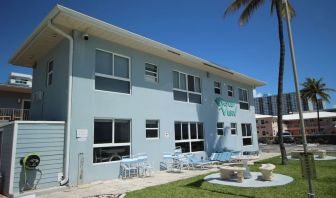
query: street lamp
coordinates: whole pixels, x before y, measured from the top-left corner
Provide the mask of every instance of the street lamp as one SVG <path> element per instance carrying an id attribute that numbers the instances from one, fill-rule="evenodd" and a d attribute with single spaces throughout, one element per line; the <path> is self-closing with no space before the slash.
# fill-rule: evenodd
<path id="1" fill-rule="evenodd" d="M 300 129 L 303 141 L 304 157 L 307 157 L 307 142 L 305 132 L 305 128 L 302 111 L 302 105 L 300 92 L 299 87 L 297 69 L 296 64 L 294 47 L 292 35 L 290 20 L 290 18 L 287 0 L 282 0 L 282 3 L 285 4 L 286 14 L 288 33 L 288 35 L 290 44 L 290 48 L 292 64 L 293 73 L 296 92 L 296 96 L 298 104 L 299 115 L 300 119 Z M 308 171 L 307 175 L 308 185 L 309 187 L 308 198 L 314 198 L 315 196 L 314 192 L 313 191 L 313 187 L 311 175 L 311 171 L 309 165 L 309 163 L 306 163 Z"/>

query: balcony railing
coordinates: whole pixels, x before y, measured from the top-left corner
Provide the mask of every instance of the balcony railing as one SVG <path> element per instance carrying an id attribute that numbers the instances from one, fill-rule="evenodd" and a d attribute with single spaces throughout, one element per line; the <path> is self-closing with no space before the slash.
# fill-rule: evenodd
<path id="1" fill-rule="evenodd" d="M 0 108 L 0 121 L 6 120 L 10 121 L 15 120 L 28 120 L 29 118 L 29 109 L 23 109 L 5 108 Z"/>

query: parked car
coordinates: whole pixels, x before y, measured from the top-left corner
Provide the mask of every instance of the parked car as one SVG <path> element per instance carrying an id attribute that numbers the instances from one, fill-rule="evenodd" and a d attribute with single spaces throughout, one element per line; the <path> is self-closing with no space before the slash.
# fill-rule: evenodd
<path id="1" fill-rule="evenodd" d="M 295 142 L 294 138 L 290 132 L 286 131 L 284 131 L 283 134 L 283 142 L 286 143 L 293 143 Z M 274 139 L 274 143 L 277 144 L 279 143 L 279 138 L 278 136 Z"/>

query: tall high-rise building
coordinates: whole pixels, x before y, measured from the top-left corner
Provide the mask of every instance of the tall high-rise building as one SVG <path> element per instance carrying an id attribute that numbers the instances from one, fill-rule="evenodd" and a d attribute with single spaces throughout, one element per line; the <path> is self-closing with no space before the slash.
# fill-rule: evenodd
<path id="1" fill-rule="evenodd" d="M 268 115 L 277 115 L 277 95 L 265 95 L 263 96 L 254 98 L 255 109 L 255 113 L 257 114 Z M 294 92 L 290 93 L 284 93 L 283 96 L 283 110 L 282 114 L 284 115 L 286 114 L 290 114 L 298 111 L 297 101 L 296 96 Z M 310 101 L 303 99 L 302 100 L 302 105 L 303 111 L 312 111 L 317 109 L 315 104 L 314 104 Z M 319 109 L 325 109 L 326 106 L 325 102 L 320 99 L 318 101 L 319 105 Z"/>

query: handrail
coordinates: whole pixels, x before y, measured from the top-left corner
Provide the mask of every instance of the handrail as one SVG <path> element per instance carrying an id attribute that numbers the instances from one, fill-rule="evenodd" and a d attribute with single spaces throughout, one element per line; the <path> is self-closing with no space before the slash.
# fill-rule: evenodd
<path id="1" fill-rule="evenodd" d="M 25 109 L 7 108 L 0 108 L 0 121 L 9 120 L 7 121 L 20 120 L 29 120 L 29 114 L 30 110 L 29 109 Z"/>

